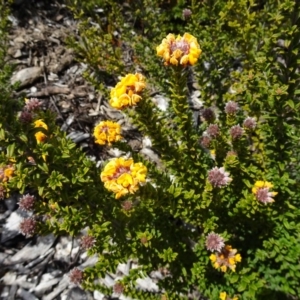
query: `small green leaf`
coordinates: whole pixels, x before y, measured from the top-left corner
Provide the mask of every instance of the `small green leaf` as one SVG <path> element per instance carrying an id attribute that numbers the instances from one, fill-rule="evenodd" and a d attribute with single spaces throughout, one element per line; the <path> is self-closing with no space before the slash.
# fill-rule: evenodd
<path id="1" fill-rule="evenodd" d="M 234 273 L 230 275 L 229 280 L 230 283 L 233 284 L 237 282 L 238 282 L 239 279 L 239 275 L 235 273 Z"/>
<path id="2" fill-rule="evenodd" d="M 295 104 L 294 104 L 293 100 L 289 99 L 291 100 L 288 100 L 285 104 L 285 106 L 290 106 L 293 110 L 295 108 Z"/>
<path id="3" fill-rule="evenodd" d="M 25 134 L 21 134 L 19 137 L 23 142 L 27 143 L 28 141 L 28 139 L 26 135 Z"/>
<path id="4" fill-rule="evenodd" d="M 15 147 L 15 144 L 13 143 L 14 144 L 10 144 L 7 148 L 7 155 L 10 159 L 11 158 L 14 156 Z"/>
<path id="5" fill-rule="evenodd" d="M 38 167 L 40 169 L 46 173 L 50 172 L 49 171 L 48 167 L 46 163 L 42 163 L 44 164 L 39 164 Z"/>

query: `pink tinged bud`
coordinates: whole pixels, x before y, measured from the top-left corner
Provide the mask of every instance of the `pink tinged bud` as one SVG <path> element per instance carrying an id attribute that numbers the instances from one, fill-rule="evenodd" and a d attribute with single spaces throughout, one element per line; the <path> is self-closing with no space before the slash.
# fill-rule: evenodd
<path id="1" fill-rule="evenodd" d="M 140 238 L 140 240 L 142 244 L 146 244 L 148 241 L 147 237 L 145 236 L 144 236 Z"/>
<path id="2" fill-rule="evenodd" d="M 222 248 L 225 246 L 224 239 L 219 235 L 213 232 L 212 232 L 208 234 L 206 238 L 206 246 L 207 250 L 214 252 L 214 251 L 221 252 Z"/>
<path id="3" fill-rule="evenodd" d="M 239 109 L 239 107 L 237 103 L 233 101 L 228 101 L 230 102 L 226 103 L 225 108 L 225 113 L 228 114 L 235 114 Z"/>
<path id="4" fill-rule="evenodd" d="M 37 111 L 40 108 L 41 104 L 41 102 L 36 98 L 32 98 L 28 100 L 26 100 L 26 105 L 24 106 L 24 110 L 28 110 L 26 111 L 31 112 Z"/>
<path id="5" fill-rule="evenodd" d="M 31 113 L 27 111 L 22 111 L 19 117 L 20 121 L 24 123 L 31 123 L 33 119 L 32 113 Z"/>
<path id="6" fill-rule="evenodd" d="M 251 117 L 247 117 L 244 121 L 243 123 L 243 127 L 246 129 L 251 130 L 255 129 L 256 125 L 256 123 L 255 119 Z"/>
<path id="7" fill-rule="evenodd" d="M 205 135 L 204 135 L 201 139 L 200 143 L 202 147 L 207 148 L 209 148 L 211 142 L 211 138 L 209 136 Z"/>
<path id="8" fill-rule="evenodd" d="M 24 219 L 20 224 L 20 228 L 19 226 L 20 233 L 21 233 L 27 237 L 33 236 L 36 230 L 36 224 L 37 222 L 32 218 L 26 218 L 28 219 Z"/>
<path id="9" fill-rule="evenodd" d="M 204 120 L 210 123 L 214 121 L 216 117 L 216 116 L 214 112 L 211 108 L 205 108 L 204 110 L 203 108 L 202 114 L 202 118 L 203 116 Z"/>
<path id="10" fill-rule="evenodd" d="M 226 155 L 226 157 L 230 157 L 231 156 L 232 157 L 237 156 L 237 153 L 234 151 L 228 151 Z"/>
<path id="11" fill-rule="evenodd" d="M 81 284 L 81 283 L 83 280 L 83 273 L 80 269 L 76 268 L 75 268 L 71 270 L 69 274 L 69 278 L 71 282 L 77 285 Z"/>
<path id="12" fill-rule="evenodd" d="M 117 282 L 113 287 L 113 289 L 114 293 L 118 294 L 122 294 L 124 290 L 124 286 L 120 283 Z"/>
<path id="13" fill-rule="evenodd" d="M 122 207 L 125 211 L 130 211 L 132 209 L 133 205 L 132 201 L 127 200 L 123 202 Z"/>
<path id="14" fill-rule="evenodd" d="M 19 201 L 19 205 L 20 209 L 21 209 L 25 211 L 32 211 L 34 206 L 35 198 L 35 197 L 28 194 L 24 195 Z"/>
<path id="15" fill-rule="evenodd" d="M 229 173 L 225 171 L 224 167 L 219 168 L 215 167 L 213 169 L 208 172 L 208 180 L 214 187 L 218 187 L 219 188 L 227 185 L 233 180 L 229 177 Z"/>
<path id="16" fill-rule="evenodd" d="M 81 239 L 81 245 L 84 250 L 87 250 L 93 247 L 95 243 L 95 238 L 91 236 L 83 236 Z"/>
<path id="17" fill-rule="evenodd" d="M 186 20 L 190 18 L 192 14 L 192 11 L 189 9 L 185 9 L 187 8 L 183 9 L 182 14 L 183 18 Z"/>
<path id="18" fill-rule="evenodd" d="M 257 200 L 265 204 L 274 202 L 274 201 L 273 197 L 272 199 L 273 193 L 269 191 L 269 188 L 265 187 L 267 188 L 259 188 L 256 193 L 256 196 Z"/>
<path id="19" fill-rule="evenodd" d="M 214 138 L 216 138 L 220 133 L 220 132 L 219 128 L 217 124 L 210 124 L 207 129 L 206 131 L 208 135 Z"/>
<path id="20" fill-rule="evenodd" d="M 233 140 L 235 140 L 241 138 L 244 132 L 243 128 L 240 127 L 240 125 L 236 125 L 230 128 L 230 134 Z"/>

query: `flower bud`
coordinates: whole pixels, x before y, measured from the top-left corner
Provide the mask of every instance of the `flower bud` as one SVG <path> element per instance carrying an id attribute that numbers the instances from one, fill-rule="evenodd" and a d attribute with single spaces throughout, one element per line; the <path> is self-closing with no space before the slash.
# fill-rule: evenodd
<path id="1" fill-rule="evenodd" d="M 191 17 L 192 13 L 193 12 L 189 9 L 185 8 L 186 9 L 183 9 L 182 13 L 183 19 L 187 20 Z"/>
<path id="2" fill-rule="evenodd" d="M 225 171 L 224 167 L 218 168 L 219 167 L 215 167 L 209 171 L 208 174 L 208 181 L 215 187 L 221 188 L 220 187 L 228 185 L 232 180 L 233 179 L 229 177 L 229 173 Z"/>
<path id="3" fill-rule="evenodd" d="M 207 250 L 214 252 L 213 251 L 221 252 L 222 249 L 225 245 L 224 240 L 220 235 L 213 232 L 212 232 L 208 234 L 206 238 L 206 246 Z"/>
<path id="4" fill-rule="evenodd" d="M 81 283 L 83 280 L 83 273 L 80 269 L 76 268 L 74 268 L 70 271 L 69 275 L 70 281 L 75 284 L 77 285 L 81 284 Z"/>
<path id="5" fill-rule="evenodd" d="M 232 115 L 236 113 L 239 109 L 239 107 L 237 103 L 233 101 L 228 101 L 230 102 L 226 103 L 225 108 L 225 112 L 226 114 L 230 114 Z"/>
<path id="6" fill-rule="evenodd" d="M 250 130 L 254 130 L 256 126 L 256 122 L 254 118 L 250 117 L 248 117 L 244 120 L 243 125 L 243 127 L 246 129 Z"/>
<path id="7" fill-rule="evenodd" d="M 25 194 L 27 195 L 23 195 L 23 196 L 19 201 L 19 205 L 20 209 L 27 211 L 32 211 L 34 206 L 35 198 L 35 197 L 29 194 Z"/>
<path id="8" fill-rule="evenodd" d="M 81 245 L 84 250 L 87 250 L 93 247 L 95 243 L 95 238 L 91 236 L 87 235 L 88 236 L 83 236 L 81 239 Z"/>
<path id="9" fill-rule="evenodd" d="M 113 289 L 114 293 L 118 294 L 122 294 L 124 290 L 124 287 L 122 283 L 117 282 L 113 287 Z"/>
<path id="10" fill-rule="evenodd" d="M 205 135 L 203 136 L 202 137 L 200 141 L 201 146 L 205 148 L 209 148 L 211 142 L 211 138 L 209 136 Z"/>
<path id="11" fill-rule="evenodd" d="M 210 124 L 207 129 L 207 131 L 206 129 L 208 135 L 214 138 L 216 138 L 220 133 L 220 132 L 219 128 L 217 124 Z"/>
<path id="12" fill-rule="evenodd" d="M 20 233 L 21 233 L 27 237 L 29 237 L 33 236 L 36 230 L 36 224 L 37 222 L 32 218 L 25 218 L 20 224 L 20 228 L 19 226 Z"/>
<path id="13" fill-rule="evenodd" d="M 206 122 L 211 123 L 215 120 L 216 116 L 212 108 L 205 108 L 204 110 L 203 108 L 202 115 L 202 116 Z"/>
<path id="14" fill-rule="evenodd" d="M 235 140 L 241 138 L 244 132 L 244 130 L 239 126 L 241 125 L 234 125 L 236 126 L 231 127 L 230 132 L 230 134 L 233 140 Z"/>

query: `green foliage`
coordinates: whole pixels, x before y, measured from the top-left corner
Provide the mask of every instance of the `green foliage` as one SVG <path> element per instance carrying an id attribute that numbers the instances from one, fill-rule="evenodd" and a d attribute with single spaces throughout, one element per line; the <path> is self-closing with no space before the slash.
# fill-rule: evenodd
<path id="1" fill-rule="evenodd" d="M 101 170 L 56 127 L 53 114 L 39 110 L 34 116 L 34 120 L 42 119 L 49 129 L 35 128 L 32 123 L 21 123 L 12 105 L 9 82 L 10 70 L 0 52 L 0 61 L 5 66 L 1 70 L 0 84 L 10 91 L 1 95 L 0 135 L 1 151 L 0 161 L 2 165 L 15 164 L 14 176 L 2 186 L 7 190 L 32 191 L 36 194 L 35 213 L 46 221 L 39 227 L 41 232 L 68 233 L 75 236 L 86 226 L 95 242 L 88 253 L 101 255 L 95 266 L 84 271 L 83 287 L 92 290 L 96 289 L 106 293 L 112 292 L 98 281 L 107 271 L 115 272 L 118 264 L 131 260 L 139 263 L 121 281 L 125 294 L 137 299 L 187 299 L 188 291 L 197 290 L 211 299 L 218 299 L 221 292 L 244 299 L 281 299 L 299 296 L 300 215 L 299 198 L 300 191 L 299 162 L 299 73 L 300 9 L 298 1 L 223 1 L 156 1 L 69 0 L 69 7 L 80 22 L 80 37 L 68 40 L 80 59 L 88 65 L 87 78 L 108 98 L 107 84 L 115 84 L 118 76 L 138 72 L 146 76 L 148 90 L 142 93 L 142 99 L 135 108 L 128 108 L 123 111 L 142 133 L 150 137 L 154 151 L 159 155 L 161 164 L 157 165 L 134 151 L 122 140 L 113 145 L 130 154 L 135 162 L 141 162 L 148 168 L 147 181 L 135 194 L 129 194 L 116 200 L 114 194 L 106 189 L 100 179 Z M 198 38 L 203 53 L 195 66 L 186 68 L 165 66 L 156 55 L 156 48 L 168 34 L 189 32 Z M 207 235 L 213 231 L 218 234 L 241 255 L 242 261 L 236 263 L 236 273 L 229 269 L 224 273 L 214 267 L 205 244 Z M 200 90 L 204 107 L 213 109 L 217 117 L 212 120 L 203 119 L 199 126 L 195 126 L 191 109 L 188 101 L 195 86 Z M 136 280 L 162 268 L 168 274 L 158 284 L 163 294 L 136 290 Z M 275 187 L 268 189 L 275 202 L 263 204 L 252 189 L 257 182 L 270 182 Z M 216 188 L 209 176 L 214 167 L 224 167 L 233 181 Z M 153 101 L 153 93 L 162 93 L 168 100 L 168 108 L 161 111 Z M 205 148 L 200 142 L 210 129 L 211 124 L 218 127 L 218 134 L 210 137 L 210 143 Z M 236 102 L 240 109 L 234 113 L 225 112 L 225 105 L 230 101 Z M 247 128 L 243 123 L 248 116 L 257 122 L 255 128 Z M 37 144 L 35 136 L 39 131 L 48 136 L 44 141 Z M 242 135 L 235 138 L 231 127 L 241 125 Z M 185 20 L 182 15 L 183 8 L 190 8 L 193 14 Z M 31 164 L 28 157 L 35 161 Z"/>

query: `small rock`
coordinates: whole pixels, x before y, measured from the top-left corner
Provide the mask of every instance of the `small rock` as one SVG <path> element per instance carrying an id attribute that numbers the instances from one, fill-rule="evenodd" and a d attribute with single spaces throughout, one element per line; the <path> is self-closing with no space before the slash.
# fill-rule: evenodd
<path id="1" fill-rule="evenodd" d="M 18 276 L 18 277 L 15 283 L 22 288 L 26 289 L 30 289 L 34 287 L 35 285 L 34 283 L 30 282 L 28 276 L 26 275 L 21 275 L 23 276 Z"/>
<path id="2" fill-rule="evenodd" d="M 159 290 L 158 286 L 154 283 L 150 277 L 146 277 L 142 279 L 141 278 L 137 279 L 136 282 L 139 288 L 140 287 L 142 290 L 158 292 Z"/>
<path id="3" fill-rule="evenodd" d="M 120 295 L 118 300 L 136 300 L 138 299 L 134 299 L 130 297 L 126 297 L 126 296 L 122 294 Z"/>
<path id="4" fill-rule="evenodd" d="M 31 94 L 32 93 L 36 93 L 37 92 L 37 88 L 34 86 L 33 85 L 30 89 Z"/>
<path id="5" fill-rule="evenodd" d="M 90 137 L 90 134 L 88 133 L 80 132 L 76 132 L 74 131 L 70 133 L 67 137 L 71 139 L 74 143 L 78 143 Z"/>
<path id="6" fill-rule="evenodd" d="M 13 256 L 9 258 L 9 263 L 14 263 L 33 260 L 34 259 L 38 257 L 43 257 L 52 246 L 54 242 L 55 238 L 52 234 L 48 234 L 50 235 L 44 236 L 39 238 L 36 245 L 32 246 L 29 244 L 24 247 Z"/>
<path id="7" fill-rule="evenodd" d="M 152 143 L 149 137 L 145 136 L 145 138 L 144 136 L 142 142 L 143 148 L 151 148 L 152 144 Z"/>
<path id="8" fill-rule="evenodd" d="M 70 115 L 69 115 L 67 119 L 61 127 L 62 132 L 63 131 L 66 131 L 68 128 L 73 122 L 75 118 L 76 117 L 72 114 Z"/>
<path id="9" fill-rule="evenodd" d="M 14 26 L 18 26 L 19 22 L 13 15 L 9 15 L 8 18 L 8 19 L 13 25 Z M 20 2 L 21 1 L 21 2 L 25 0 L 16 0 L 14 1 L 16 2 Z"/>
<path id="10" fill-rule="evenodd" d="M 18 49 L 13 56 L 14 58 L 18 58 L 22 56 L 22 53 L 20 49 Z"/>
<path id="11" fill-rule="evenodd" d="M 88 257 L 87 261 L 86 259 L 85 262 L 80 265 L 83 269 L 85 268 L 94 266 L 98 261 L 98 259 L 97 255 L 93 255 L 93 256 Z M 86 254 L 82 254 L 81 256 L 82 260 L 86 255 L 87 252 L 84 253 Z"/>
<path id="12" fill-rule="evenodd" d="M 19 228 L 20 224 L 24 218 L 28 217 L 30 215 L 26 212 L 24 212 L 19 209 L 10 214 L 10 216 L 6 219 L 6 223 L 3 227 L 3 229 L 1 237 L 1 243 L 5 243 L 7 241 L 12 239 L 18 235 L 19 233 L 20 235 Z"/>
<path id="13" fill-rule="evenodd" d="M 130 262 L 129 260 L 127 264 L 123 263 L 120 263 L 117 268 L 117 273 L 119 272 L 123 274 L 124 275 L 129 275 L 130 267 Z"/>
<path id="14" fill-rule="evenodd" d="M 59 80 L 59 78 L 57 74 L 50 72 L 50 74 L 48 76 L 48 80 L 51 81 L 55 81 Z"/>
<path id="15" fill-rule="evenodd" d="M 55 259 L 61 261 L 68 262 L 69 264 L 70 260 L 70 259 L 74 259 L 80 248 L 77 242 L 74 243 L 70 237 L 61 237 L 55 248 L 56 252 L 54 256 Z"/>
<path id="16" fill-rule="evenodd" d="M 52 278 L 54 277 L 50 274 L 44 274 L 42 277 L 41 282 L 33 289 L 29 291 L 36 293 L 35 294 L 35 295 L 40 296 L 44 295 L 45 293 L 46 292 L 50 290 L 55 285 L 59 282 L 61 278 Z"/>
<path id="17" fill-rule="evenodd" d="M 75 288 L 70 289 L 67 294 L 65 299 L 68 300 L 90 300 L 91 298 L 91 296 L 86 292 L 85 291 L 78 287 L 73 287 Z M 61 298 L 63 300 L 64 300 L 62 296 Z"/>
<path id="18" fill-rule="evenodd" d="M 20 296 L 21 299 L 26 300 L 38 300 L 38 298 L 37 298 L 31 293 L 27 291 L 22 288 L 19 288 L 17 292 L 17 295 Z"/>
<path id="19" fill-rule="evenodd" d="M 24 36 L 19 36 L 14 39 L 14 43 L 25 43 L 26 42 L 24 38 L 22 37 Z"/>
<path id="20" fill-rule="evenodd" d="M 108 287 L 113 287 L 115 283 L 115 281 L 110 275 L 106 274 L 104 279 L 101 280 L 105 286 L 106 285 Z"/>
<path id="21" fill-rule="evenodd" d="M 120 150 L 117 148 L 109 148 L 111 149 L 107 149 L 109 150 L 107 151 L 110 156 L 115 157 L 119 157 L 125 154 L 124 153 L 124 152 Z"/>
<path id="22" fill-rule="evenodd" d="M 9 300 L 13 300 L 17 299 L 15 297 L 15 295 L 17 291 L 17 285 L 15 284 L 13 284 L 10 289 L 10 293 L 8 298 L 6 299 Z"/>
<path id="23" fill-rule="evenodd" d="M 43 300 L 50 300 L 54 299 L 60 294 L 69 286 L 69 282 L 68 275 L 64 275 L 58 286 L 55 288 L 54 289 L 50 294 L 46 295 L 41 298 Z"/>
<path id="24" fill-rule="evenodd" d="M 168 105 L 168 100 L 164 97 L 160 95 L 156 95 L 156 96 L 152 98 L 152 100 L 157 106 L 160 110 L 165 111 L 167 110 L 169 103 Z"/>
<path id="25" fill-rule="evenodd" d="M 12 194 L 9 198 L 5 199 L 5 204 L 8 210 L 12 211 L 16 208 L 17 200 L 18 202 L 18 197 L 15 193 L 13 196 Z"/>
<path id="26" fill-rule="evenodd" d="M 98 291 L 94 291 L 93 294 L 94 299 L 97 300 L 104 300 L 105 295 L 101 293 Z"/>
<path id="27" fill-rule="evenodd" d="M 10 290 L 8 286 L 4 286 L 3 290 L 2 290 L 0 295 L 0 299 L 7 299 L 7 298 L 9 295 L 9 290 Z"/>
<path id="28" fill-rule="evenodd" d="M 2 278 L 3 283 L 7 285 L 13 285 L 15 283 L 17 276 L 18 275 L 14 272 L 7 272 Z"/>

